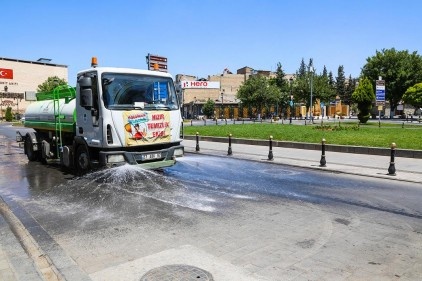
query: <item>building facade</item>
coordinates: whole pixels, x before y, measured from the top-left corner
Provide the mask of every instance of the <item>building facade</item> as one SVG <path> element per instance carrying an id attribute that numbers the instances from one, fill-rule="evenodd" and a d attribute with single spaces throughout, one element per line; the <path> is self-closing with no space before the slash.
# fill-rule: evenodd
<path id="1" fill-rule="evenodd" d="M 37 61 L 32 61 L 0 57 L 0 118 L 4 118 L 7 107 L 11 107 L 14 115 L 18 116 L 24 113 L 26 108 L 31 102 L 35 100 L 35 94 L 39 85 L 46 81 L 48 77 L 56 76 L 67 81 L 68 81 L 68 69 L 67 65 L 52 64 L 49 59 L 40 59 Z"/>

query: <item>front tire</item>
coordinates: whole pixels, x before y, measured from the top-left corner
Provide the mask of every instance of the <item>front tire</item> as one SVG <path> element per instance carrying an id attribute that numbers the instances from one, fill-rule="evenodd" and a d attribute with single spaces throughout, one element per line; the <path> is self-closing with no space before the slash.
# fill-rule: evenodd
<path id="1" fill-rule="evenodd" d="M 78 176 L 81 176 L 87 173 L 91 170 L 91 162 L 88 150 L 86 146 L 84 145 L 79 145 L 77 148 L 76 153 L 75 164 L 76 172 Z"/>

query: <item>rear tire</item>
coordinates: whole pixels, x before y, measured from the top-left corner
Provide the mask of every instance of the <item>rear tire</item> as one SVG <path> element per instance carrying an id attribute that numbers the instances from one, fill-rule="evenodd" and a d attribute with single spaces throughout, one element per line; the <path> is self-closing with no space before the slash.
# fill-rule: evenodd
<path id="1" fill-rule="evenodd" d="M 76 172 L 78 176 L 81 176 L 87 173 L 91 170 L 91 162 L 88 150 L 85 145 L 79 145 L 77 148 L 76 153 L 75 164 Z"/>
<path id="2" fill-rule="evenodd" d="M 39 159 L 39 155 L 38 151 L 34 151 L 33 148 L 33 142 L 31 137 L 30 134 L 27 134 L 25 138 L 25 142 L 24 143 L 25 147 L 25 151 L 28 159 L 30 161 L 36 161 Z"/>

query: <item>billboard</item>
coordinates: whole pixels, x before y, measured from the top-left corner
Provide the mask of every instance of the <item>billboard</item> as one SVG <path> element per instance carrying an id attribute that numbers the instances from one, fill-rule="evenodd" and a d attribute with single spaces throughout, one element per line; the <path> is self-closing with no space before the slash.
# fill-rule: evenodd
<path id="1" fill-rule="evenodd" d="M 181 81 L 181 85 L 182 89 L 220 89 L 220 82 L 210 81 Z"/>

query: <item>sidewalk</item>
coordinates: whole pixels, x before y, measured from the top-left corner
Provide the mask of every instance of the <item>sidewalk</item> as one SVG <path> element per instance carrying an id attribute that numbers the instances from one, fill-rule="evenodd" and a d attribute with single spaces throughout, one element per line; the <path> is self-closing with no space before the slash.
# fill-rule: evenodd
<path id="1" fill-rule="evenodd" d="M 1 211 L 0 214 L 0 281 L 23 281 L 30 280 L 32 281 L 43 280 L 40 276 L 38 271 L 35 266 L 33 261 L 27 254 L 17 238 L 12 231 L 9 225 L 5 220 Z M 0 199 L 0 204 L 4 204 L 2 200 Z"/>
<path id="2" fill-rule="evenodd" d="M 273 160 L 268 160 L 269 150 L 269 146 L 252 145 L 244 144 L 232 144 L 232 155 L 228 156 L 228 143 L 204 141 L 199 140 L 199 145 L 200 151 L 196 152 L 196 141 L 185 139 L 182 143 L 185 147 L 185 152 L 189 153 L 198 153 L 216 156 L 223 156 L 258 161 L 291 166 L 345 174 L 356 175 L 415 183 L 422 183 L 422 159 L 416 158 L 411 158 L 395 157 L 395 163 L 396 175 L 389 175 L 388 169 L 390 165 L 390 156 L 385 156 L 334 152 L 328 151 L 325 153 L 326 167 L 320 167 L 321 151 L 315 150 L 275 147 L 272 148 Z"/>

